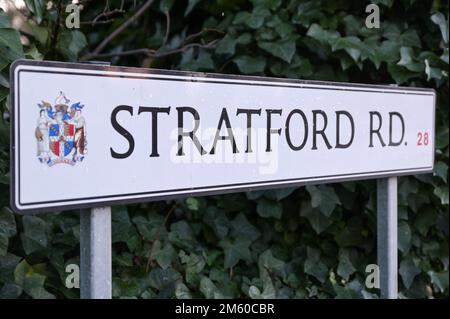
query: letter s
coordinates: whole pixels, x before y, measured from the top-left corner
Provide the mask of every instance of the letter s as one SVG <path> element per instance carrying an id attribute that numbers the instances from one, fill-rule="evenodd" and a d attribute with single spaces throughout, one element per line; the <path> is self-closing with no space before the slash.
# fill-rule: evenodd
<path id="1" fill-rule="evenodd" d="M 126 158 L 131 155 L 134 150 L 135 144 L 134 139 L 130 132 L 121 126 L 117 121 L 117 114 L 121 111 L 128 111 L 133 116 L 133 107 L 126 105 L 119 105 L 112 111 L 111 116 L 111 123 L 114 129 L 120 134 L 128 140 L 129 146 L 128 150 L 124 153 L 117 153 L 110 147 L 111 156 L 118 159 L 122 159 Z"/>

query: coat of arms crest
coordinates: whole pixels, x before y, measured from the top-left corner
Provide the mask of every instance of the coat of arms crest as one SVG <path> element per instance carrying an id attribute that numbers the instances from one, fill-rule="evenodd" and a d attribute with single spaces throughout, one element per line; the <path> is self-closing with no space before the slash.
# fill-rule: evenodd
<path id="1" fill-rule="evenodd" d="M 82 161 L 87 153 L 86 126 L 85 120 L 82 114 L 83 105 L 79 102 L 74 103 L 69 106 L 70 101 L 65 95 L 63 91 L 59 95 L 56 99 L 54 105 L 46 101 L 38 102 L 39 110 L 39 116 L 35 131 L 35 135 L 37 142 L 37 156 L 40 162 L 44 163 L 50 166 L 61 163 L 73 165 Z"/>

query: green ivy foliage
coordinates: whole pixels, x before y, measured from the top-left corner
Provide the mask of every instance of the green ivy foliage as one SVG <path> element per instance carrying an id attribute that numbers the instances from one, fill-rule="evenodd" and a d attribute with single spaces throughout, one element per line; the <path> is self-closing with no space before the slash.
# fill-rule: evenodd
<path id="1" fill-rule="evenodd" d="M 436 162 L 433 174 L 399 178 L 399 282 L 400 298 L 448 298 L 449 274 L 448 160 L 449 154 L 448 2 L 437 0 L 374 0 L 380 7 L 381 25 L 380 29 L 368 29 L 364 25 L 366 1 L 242 0 L 189 1 L 155 0 L 148 11 L 106 45 L 97 60 L 106 59 L 117 65 L 270 76 L 318 80 L 401 85 L 434 88 L 438 94 L 436 121 Z M 376 263 L 375 181 L 356 182 L 183 199 L 113 207 L 113 297 L 129 298 L 377 298 L 378 290 L 365 288 L 366 265 Z M 145 1 L 132 1 L 110 17 L 98 17 L 106 9 L 103 1 L 86 1 L 81 12 L 82 29 L 68 29 L 64 26 L 66 1 L 26 1 L 27 7 L 20 10 L 24 22 L 19 30 L 13 27 L 9 16 L 0 10 L 0 99 L 2 115 L 0 124 L 0 298 L 78 298 L 78 290 L 65 288 L 65 265 L 79 262 L 79 212 L 20 216 L 14 215 L 9 207 L 9 65 L 18 58 L 72 61 L 85 58 L 114 30 L 132 16 Z M 141 48 L 148 49 L 144 54 L 114 55 L 121 52 Z M 111 10 L 119 8 L 121 1 L 109 1 Z"/>

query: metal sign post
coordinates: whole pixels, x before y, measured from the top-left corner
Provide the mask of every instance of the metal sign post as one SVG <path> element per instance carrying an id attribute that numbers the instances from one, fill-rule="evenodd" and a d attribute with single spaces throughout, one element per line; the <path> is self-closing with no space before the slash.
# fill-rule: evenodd
<path id="1" fill-rule="evenodd" d="M 80 297 L 83 299 L 111 299 L 112 295 L 112 249 L 111 242 L 112 238 L 111 229 L 111 207 L 105 207 L 82 210 L 80 214 L 80 252 L 81 276 Z M 91 61 L 86 64 L 97 65 L 110 66 L 110 62 L 102 61 Z"/>
<path id="2" fill-rule="evenodd" d="M 398 258 L 397 254 L 398 250 L 397 221 L 397 176 L 377 180 L 377 248 L 379 272 L 380 294 L 380 298 L 387 299 L 398 299 Z"/>
<path id="3" fill-rule="evenodd" d="M 100 208 L 95 208 L 88 210 L 82 210 L 80 213 L 80 256 L 81 274 L 80 297 L 83 299 L 111 299 L 112 293 L 112 279 L 111 240 L 111 207 L 104 207 Z"/>

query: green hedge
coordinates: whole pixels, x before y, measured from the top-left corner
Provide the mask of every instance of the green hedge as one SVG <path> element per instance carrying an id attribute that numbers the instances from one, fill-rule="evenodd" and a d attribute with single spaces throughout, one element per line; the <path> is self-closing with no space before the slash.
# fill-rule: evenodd
<path id="1" fill-rule="evenodd" d="M 449 156 L 448 1 L 378 0 L 381 11 L 381 29 L 368 29 L 364 27 L 366 1 L 287 1 L 277 0 L 155 1 L 146 12 L 98 52 L 94 51 L 103 39 L 137 11 L 146 1 L 126 1 L 123 12 L 119 10 L 121 1 L 110 1 L 109 12 L 104 1 L 86 1 L 81 13 L 82 27 L 78 30 L 68 30 L 64 25 L 66 1 L 54 1 L 51 6 L 42 0 L 26 1 L 27 7 L 20 10 L 25 22 L 18 31 L 11 26 L 11 20 L 4 11 L 0 12 L 0 99 L 2 116 L 0 128 L 0 298 L 38 298 L 43 297 L 78 298 L 78 290 L 65 288 L 65 265 L 79 262 L 79 219 L 77 211 L 21 217 L 13 215 L 9 206 L 9 64 L 17 58 L 75 61 L 81 59 L 111 60 L 114 65 L 121 65 L 321 80 L 431 87 L 437 89 L 438 97 L 435 172 L 431 174 L 399 178 L 399 289 L 401 298 L 448 298 L 449 228 L 448 160 Z M 376 298 L 378 291 L 365 288 L 365 266 L 376 262 L 375 181 L 364 181 L 337 184 L 173 200 L 113 208 L 113 297 L 171 298 L 207 297 L 280 298 Z M 139 54 L 115 55 L 119 52 L 143 48 Z M 105 10 L 111 14 L 99 15 Z"/>

